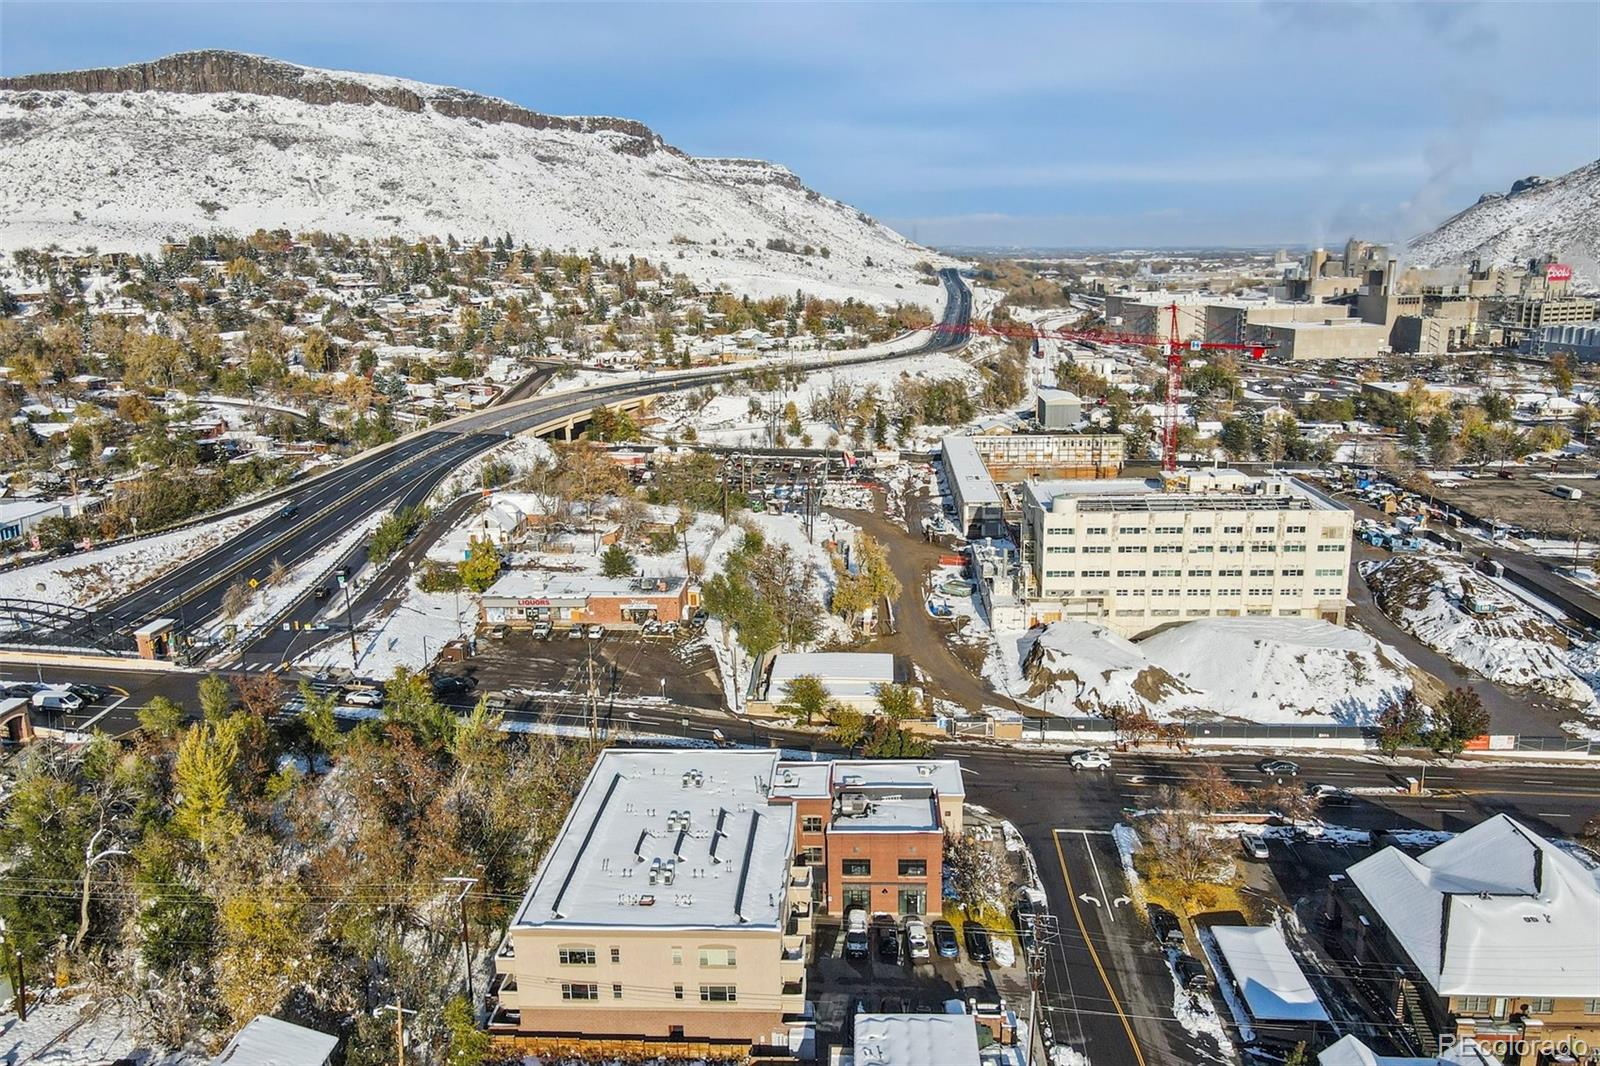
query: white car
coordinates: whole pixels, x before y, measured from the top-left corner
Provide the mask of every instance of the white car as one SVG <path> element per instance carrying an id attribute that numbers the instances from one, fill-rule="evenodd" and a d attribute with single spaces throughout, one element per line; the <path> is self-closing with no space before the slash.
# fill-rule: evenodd
<path id="1" fill-rule="evenodd" d="M 906 921 L 904 926 L 908 948 L 908 954 L 913 961 L 926 960 L 930 958 L 930 944 L 926 927 L 922 919 L 912 918 Z"/>
<path id="2" fill-rule="evenodd" d="M 589 639 L 598 640 L 603 638 L 605 634 L 604 626 L 600 624 L 592 624 L 587 627 L 586 635 Z"/>
<path id="3" fill-rule="evenodd" d="M 1009 937 L 1001 936 L 996 936 L 991 939 L 991 949 L 994 963 L 1001 966 L 1013 966 L 1016 960 L 1015 948 Z"/>
<path id="4" fill-rule="evenodd" d="M 1110 767 L 1111 759 L 1107 752 L 1097 749 L 1083 749 L 1072 753 L 1068 758 L 1069 765 L 1075 770 L 1092 769 L 1104 769 Z"/>
<path id="5" fill-rule="evenodd" d="M 381 690 L 374 688 L 361 688 L 345 693 L 343 699 L 344 703 L 349 706 L 378 707 L 383 704 L 384 696 Z"/>

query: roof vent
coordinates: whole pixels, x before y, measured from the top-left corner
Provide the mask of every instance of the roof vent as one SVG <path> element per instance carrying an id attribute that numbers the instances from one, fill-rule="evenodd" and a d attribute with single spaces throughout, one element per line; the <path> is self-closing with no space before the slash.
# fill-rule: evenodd
<path id="1" fill-rule="evenodd" d="M 917 767 L 917 773 L 921 776 L 925 777 L 932 776 L 934 769 L 930 764 L 919 764 Z"/>
<path id="2" fill-rule="evenodd" d="M 656 901 L 655 896 L 651 894 L 645 894 L 638 897 L 638 905 L 644 907 L 653 906 Z"/>
<path id="3" fill-rule="evenodd" d="M 860 775 L 854 774 L 848 774 L 843 777 L 842 782 L 845 787 L 856 786 L 863 784 L 863 779 Z"/>

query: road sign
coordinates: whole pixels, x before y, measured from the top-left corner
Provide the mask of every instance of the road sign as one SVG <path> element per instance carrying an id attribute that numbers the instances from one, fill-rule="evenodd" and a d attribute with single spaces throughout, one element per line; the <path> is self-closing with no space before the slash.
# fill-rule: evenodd
<path id="1" fill-rule="evenodd" d="M 248 580 L 248 587 L 253 590 L 259 587 L 259 581 L 255 577 Z"/>

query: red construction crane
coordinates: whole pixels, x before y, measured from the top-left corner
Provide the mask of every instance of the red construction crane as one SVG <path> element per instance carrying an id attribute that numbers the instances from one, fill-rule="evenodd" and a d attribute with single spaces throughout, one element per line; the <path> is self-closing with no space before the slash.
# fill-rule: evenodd
<path id="1" fill-rule="evenodd" d="M 1177 470 L 1178 397 L 1181 387 L 1185 352 L 1230 351 L 1247 352 L 1252 360 L 1264 359 L 1267 351 L 1276 345 L 1271 343 L 1253 344 L 1191 340 L 1181 340 L 1178 319 L 1178 305 L 1174 302 L 1167 307 L 1170 314 L 1170 331 L 1166 337 L 1153 334 L 1140 334 L 1101 329 L 1046 329 L 1015 322 L 987 323 L 975 322 L 965 326 L 938 324 L 930 328 L 938 332 L 968 332 L 987 335 L 1038 340 L 1042 338 L 1166 349 L 1167 378 L 1162 436 L 1162 470 L 1168 474 Z"/>

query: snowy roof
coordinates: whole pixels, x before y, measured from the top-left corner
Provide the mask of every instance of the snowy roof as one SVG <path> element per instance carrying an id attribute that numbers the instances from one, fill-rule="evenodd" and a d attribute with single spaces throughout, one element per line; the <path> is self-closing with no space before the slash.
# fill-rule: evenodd
<path id="1" fill-rule="evenodd" d="M 683 583 L 683 578 L 674 576 L 632 577 L 611 578 L 595 574 L 553 572 L 538 570 L 511 570 L 501 575 L 484 594 L 485 599 L 585 599 L 591 596 L 664 595 L 675 594 Z"/>
<path id="2" fill-rule="evenodd" d="M 1455 1044 L 1439 1057 L 1386 1056 L 1376 1054 L 1354 1035 L 1348 1035 L 1318 1053 L 1318 1066 L 1493 1066 L 1493 1061 L 1484 1054 L 1475 1040 L 1469 1037 Z"/>
<path id="3" fill-rule="evenodd" d="M 1210 931 L 1253 1018 L 1261 1022 L 1279 1021 L 1312 1022 L 1329 1020 L 1327 1013 L 1276 927 L 1213 926 Z"/>
<path id="4" fill-rule="evenodd" d="M 1081 398 L 1076 394 L 1066 390 L 1044 387 L 1037 389 L 1037 396 L 1040 401 L 1047 403 L 1082 403 Z"/>
<path id="5" fill-rule="evenodd" d="M 894 682 L 894 661 L 892 653 L 821 652 L 817 653 L 781 653 L 773 657 L 770 676 L 770 691 L 780 692 L 786 683 L 800 676 L 814 675 L 825 682 L 856 682 L 870 684 L 890 684 Z"/>
<path id="6" fill-rule="evenodd" d="M 951 487 L 966 505 L 991 505 L 998 508 L 1001 504 L 1000 494 L 971 437 L 950 436 L 943 439 L 941 450 L 947 479 Z"/>
<path id="7" fill-rule="evenodd" d="M 767 790 L 777 767 L 777 751 L 676 751 L 613 749 L 602 752 L 519 909 L 515 924 L 522 927 L 708 929 L 777 927 L 781 918 L 793 845 L 794 811 L 789 804 L 770 804 Z"/>
<path id="8" fill-rule="evenodd" d="M 926 1066 L 932 1062 L 943 1066 L 979 1066 L 980 1062 L 975 1020 L 969 1014 L 874 1014 L 858 1013 L 854 1019 L 854 1061 L 857 1066 Z"/>
<path id="9" fill-rule="evenodd" d="M 1349 868 L 1347 874 L 1436 993 L 1444 995 L 1594 996 L 1600 989 L 1600 892 L 1595 876 L 1572 857 L 1502 813 L 1413 859 L 1393 846 Z"/>
<path id="10" fill-rule="evenodd" d="M 1159 478 L 1074 479 L 1026 481 L 1023 488 L 1038 509 L 1054 511 L 1056 502 L 1085 511 L 1126 511 L 1307 510 L 1350 510 L 1297 480 L 1285 477 L 1252 477 L 1233 470 L 1187 470 L 1180 475 L 1185 491 L 1168 491 Z"/>
<path id="11" fill-rule="evenodd" d="M 212 1060 L 212 1066 L 322 1066 L 328 1061 L 338 1044 L 338 1037 L 291 1023 L 266 1015 L 257 1015 L 233 1036 L 220 1054 Z"/>
<path id="12" fill-rule="evenodd" d="M 842 760 L 811 762 L 784 761 L 778 765 L 772 788 L 772 795 L 788 798 L 813 798 L 826 797 L 845 789 L 868 792 L 886 792 L 913 786 L 931 791 L 940 796 L 964 796 L 964 784 L 959 761 L 954 759 L 905 759 L 901 760 Z"/>

